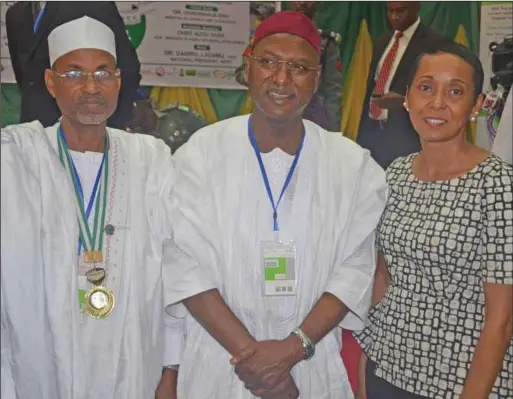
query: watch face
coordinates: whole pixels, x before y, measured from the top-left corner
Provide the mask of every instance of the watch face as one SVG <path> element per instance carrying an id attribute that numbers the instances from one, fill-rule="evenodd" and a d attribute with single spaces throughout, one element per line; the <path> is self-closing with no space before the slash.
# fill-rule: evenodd
<path id="1" fill-rule="evenodd" d="M 307 360 L 313 357 L 315 353 L 315 347 L 307 336 L 299 329 L 295 329 L 291 334 L 297 335 L 300 339 L 302 344 L 303 356 L 304 360 Z"/>

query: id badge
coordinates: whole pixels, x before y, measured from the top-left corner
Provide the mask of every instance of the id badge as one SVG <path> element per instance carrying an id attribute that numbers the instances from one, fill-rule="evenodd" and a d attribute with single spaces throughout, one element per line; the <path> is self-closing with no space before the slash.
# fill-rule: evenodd
<path id="1" fill-rule="evenodd" d="M 261 247 L 261 263 L 264 270 L 264 283 L 263 292 L 264 296 L 287 296 L 296 295 L 297 283 L 295 269 L 296 252 L 294 242 L 275 241 L 277 242 L 262 242 Z"/>

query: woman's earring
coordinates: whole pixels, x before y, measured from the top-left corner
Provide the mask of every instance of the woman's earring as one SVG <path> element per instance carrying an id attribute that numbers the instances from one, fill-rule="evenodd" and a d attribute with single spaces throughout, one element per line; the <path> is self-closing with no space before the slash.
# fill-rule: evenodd
<path id="1" fill-rule="evenodd" d="M 403 102 L 403 105 L 407 112 L 409 112 L 409 108 L 407 107 L 407 103 L 405 102 Z"/>
<path id="2" fill-rule="evenodd" d="M 470 118 L 470 122 L 475 123 L 476 123 L 477 119 L 477 116 L 475 115 L 471 115 Z"/>

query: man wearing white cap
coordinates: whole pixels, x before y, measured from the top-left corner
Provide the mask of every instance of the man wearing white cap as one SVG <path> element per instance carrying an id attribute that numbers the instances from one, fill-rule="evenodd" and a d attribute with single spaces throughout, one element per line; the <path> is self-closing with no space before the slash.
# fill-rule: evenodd
<path id="1" fill-rule="evenodd" d="M 161 272 L 161 251 L 163 240 L 170 235 L 167 205 L 161 198 L 167 198 L 174 178 L 168 146 L 150 136 L 134 135 L 106 127 L 106 122 L 116 107 L 122 71 L 116 69 L 115 35 L 107 26 L 92 18 L 82 17 L 54 28 L 48 39 L 51 67 L 45 74 L 47 88 L 59 105 L 62 117 L 56 125 L 45 129 L 38 121 L 9 127 L 1 131 L 1 232 L 1 397 L 23 399 L 127 399 L 152 398 L 161 378 L 163 365 L 179 364 L 182 335 L 178 327 L 175 334 L 165 334 Z M 172 387 L 177 371 L 163 373 L 168 379 L 160 385 L 161 392 L 172 398 L 175 392 L 164 392 Z"/>

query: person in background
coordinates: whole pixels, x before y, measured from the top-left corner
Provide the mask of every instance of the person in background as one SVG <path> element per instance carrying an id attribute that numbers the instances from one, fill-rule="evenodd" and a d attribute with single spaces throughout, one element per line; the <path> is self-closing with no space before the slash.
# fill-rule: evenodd
<path id="1" fill-rule="evenodd" d="M 98 20 L 110 27 L 115 34 L 118 58 L 118 65 L 122 72 L 121 77 L 122 83 L 116 109 L 108 121 L 108 126 L 124 130 L 133 117 L 134 103 L 138 100 L 137 91 L 141 79 L 140 70 L 140 65 L 136 52 L 126 33 L 124 23 L 114 2 L 106 1 L 50 1 L 48 2 L 20 2 L 10 7 L 6 13 L 6 25 L 9 48 L 17 83 L 21 91 L 21 106 L 20 123 L 31 122 L 38 119 L 44 127 L 53 126 L 61 116 L 59 108 L 54 99 L 47 90 L 44 81 L 45 70 L 50 67 L 47 39 L 49 34 L 55 27 L 84 15 Z"/>
<path id="2" fill-rule="evenodd" d="M 174 319 L 184 320 L 187 334 L 178 379 L 178 398 L 210 399 L 297 398 L 349 399 L 354 397 L 340 356 L 341 326 L 351 329 L 362 328 L 370 301 L 375 265 L 374 231 L 386 202 L 387 188 L 383 171 L 366 150 L 341 135 L 331 134 L 314 123 L 303 119 L 303 112 L 320 82 L 321 36 L 312 21 L 303 14 L 295 11 L 281 11 L 267 18 L 256 29 L 251 53 L 246 58 L 245 78 L 255 105 L 255 113 L 225 120 L 199 130 L 172 156 L 177 176 L 173 191 L 173 240 L 165 243 L 163 263 L 165 306 Z"/>
<path id="3" fill-rule="evenodd" d="M 30 55 L 35 41 L 34 27 L 37 26 L 38 20 L 41 10 L 41 2 L 35 1 L 19 1 L 7 8 L 5 16 L 6 26 L 6 31 L 10 58 L 17 85 L 20 90 L 22 89 L 23 74 L 24 64 L 26 60 Z"/>
<path id="4" fill-rule="evenodd" d="M 328 131 L 336 132 L 340 132 L 341 122 L 342 90 L 342 67 L 339 54 L 340 35 L 335 32 L 324 30 L 319 30 L 321 37 L 321 61 L 322 67 L 321 82 L 317 92 L 313 95 L 312 100 L 305 110 L 304 118 L 312 121 Z M 318 2 L 311 1 L 309 2 L 288 2 L 292 10 L 301 12 L 312 21 L 315 15 Z M 245 67 L 244 63 L 236 70 L 235 76 L 238 83 L 242 85 L 247 86 L 245 79 Z M 251 43 L 244 53 L 245 58 L 250 53 Z"/>
<path id="5" fill-rule="evenodd" d="M 385 170 L 395 158 L 407 155 L 420 150 L 420 142 L 407 113 L 402 106 L 407 87 L 409 72 L 412 64 L 419 54 L 429 48 L 436 48 L 452 41 L 440 33 L 429 28 L 420 22 L 419 13 L 421 6 L 421 2 L 387 2 L 387 15 L 392 30 L 387 31 L 374 42 L 372 59 L 367 84 L 367 89 L 357 137 L 357 142 L 362 146 L 370 150 L 373 157 Z"/>
<path id="6" fill-rule="evenodd" d="M 475 122 L 483 100 L 482 89 L 484 74 L 480 61 L 468 48 L 454 43 L 421 55 L 412 65 L 413 78 L 407 92 L 404 106 L 421 141 L 422 151 L 395 160 L 386 171 L 391 194 L 378 228 L 377 241 L 379 254 L 373 296 L 373 305 L 365 330 L 358 334 L 364 353 L 361 360 L 359 398 L 376 399 L 442 398 L 476 399 L 513 397 L 513 173 L 513 168 L 496 156 L 467 142 L 465 131 L 468 121 Z"/>
<path id="7" fill-rule="evenodd" d="M 121 83 L 115 34 L 108 26 L 91 17 L 81 17 L 56 26 L 47 37 L 50 68 L 45 71 L 46 86 L 59 107 L 63 118 L 54 125 L 45 129 L 39 121 L 6 127 L 1 132 L 1 281 L 1 399 L 153 398 L 158 387 L 157 398 L 176 399 L 176 369 L 179 362 L 183 336 L 165 328 L 164 323 L 177 323 L 175 319 L 166 320 L 163 307 L 161 263 L 163 241 L 171 235 L 168 205 L 174 178 L 170 149 L 161 141 L 146 135 L 131 134 L 105 126 L 116 107 Z M 166 378 L 159 385 L 163 372 L 166 365 Z"/>
<path id="8" fill-rule="evenodd" d="M 513 90 L 510 89 L 504 107 L 495 139 L 492 146 L 492 152 L 511 165 L 513 165 L 513 94 Z"/>

